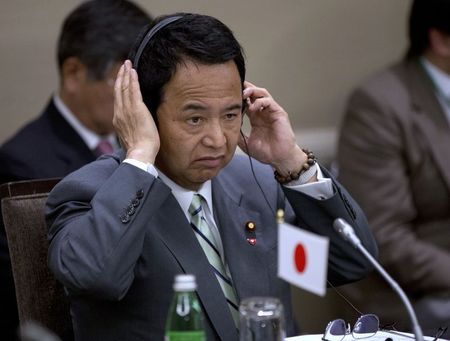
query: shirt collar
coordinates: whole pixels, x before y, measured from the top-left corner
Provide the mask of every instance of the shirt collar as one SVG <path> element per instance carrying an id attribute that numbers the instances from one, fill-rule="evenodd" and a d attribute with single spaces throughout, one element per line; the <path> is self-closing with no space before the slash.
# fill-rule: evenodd
<path id="1" fill-rule="evenodd" d="M 189 207 L 192 201 L 194 194 L 200 194 L 205 200 L 207 205 L 206 210 L 213 217 L 212 192 L 212 186 L 211 180 L 209 180 L 202 184 L 202 185 L 198 191 L 192 191 L 182 187 L 177 184 L 169 178 L 162 172 L 157 168 L 158 174 L 161 179 L 172 191 L 172 193 L 175 197 L 187 218 L 190 221 Z"/>
<path id="2" fill-rule="evenodd" d="M 105 137 L 99 135 L 94 132 L 83 125 L 79 120 L 70 110 L 65 104 L 56 92 L 53 96 L 53 101 L 56 107 L 61 114 L 69 124 L 78 134 L 82 139 L 88 147 L 89 149 L 94 150 L 97 146 L 100 141 L 105 138 L 112 144 L 115 149 L 118 147 L 116 139 L 114 134 L 111 134 Z"/>
<path id="3" fill-rule="evenodd" d="M 439 93 L 449 99 L 450 99 L 450 75 L 440 69 L 427 60 L 425 57 L 421 57 L 421 62 L 428 74 L 431 78 L 437 89 Z"/>

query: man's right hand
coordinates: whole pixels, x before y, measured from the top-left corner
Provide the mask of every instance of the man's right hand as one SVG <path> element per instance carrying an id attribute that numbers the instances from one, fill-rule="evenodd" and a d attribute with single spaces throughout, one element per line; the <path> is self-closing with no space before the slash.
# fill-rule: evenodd
<path id="1" fill-rule="evenodd" d="M 114 88 L 114 112 L 113 123 L 118 137 L 123 147 L 126 151 L 126 158 L 131 158 L 146 163 L 150 163 L 154 164 L 156 156 L 160 147 L 160 141 L 158 131 L 154 121 L 148 109 L 142 99 L 136 70 L 132 68 L 131 62 L 127 59 L 119 70 Z"/>

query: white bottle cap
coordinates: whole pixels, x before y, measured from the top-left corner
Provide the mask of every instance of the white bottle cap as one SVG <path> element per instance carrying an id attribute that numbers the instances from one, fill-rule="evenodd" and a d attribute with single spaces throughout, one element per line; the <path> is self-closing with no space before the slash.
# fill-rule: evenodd
<path id="1" fill-rule="evenodd" d="M 195 276 L 191 274 L 180 274 L 175 276 L 175 280 L 174 282 L 173 289 L 176 291 L 193 291 L 197 288 Z"/>

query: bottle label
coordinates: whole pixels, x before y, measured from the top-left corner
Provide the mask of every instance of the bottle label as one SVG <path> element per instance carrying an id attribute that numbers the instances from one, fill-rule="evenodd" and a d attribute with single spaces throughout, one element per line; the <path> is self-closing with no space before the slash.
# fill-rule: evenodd
<path id="1" fill-rule="evenodd" d="M 166 332 L 165 341 L 206 341 L 205 332 L 200 330 L 201 331 L 170 331 Z"/>

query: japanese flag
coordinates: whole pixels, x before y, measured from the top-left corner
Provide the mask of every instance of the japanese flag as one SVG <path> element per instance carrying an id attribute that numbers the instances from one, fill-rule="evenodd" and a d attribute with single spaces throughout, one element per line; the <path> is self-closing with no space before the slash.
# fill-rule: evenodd
<path id="1" fill-rule="evenodd" d="M 318 295 L 324 296 L 326 292 L 327 269 L 328 257 L 329 239 L 291 225 L 286 223 L 279 224 L 278 239 L 278 276 L 290 283 Z"/>

